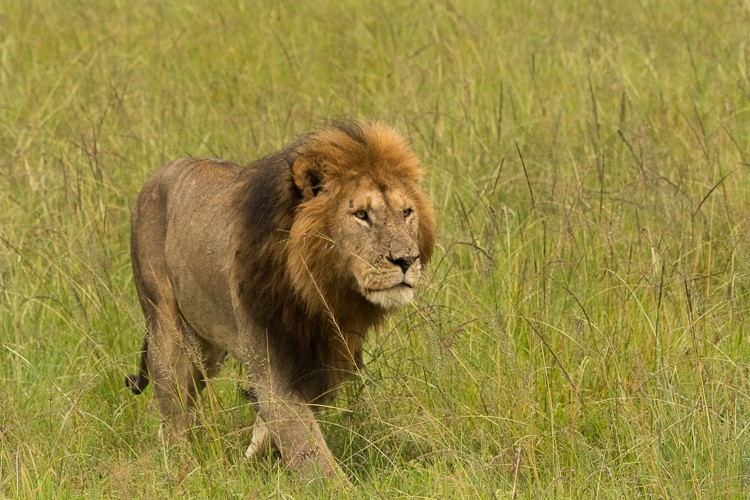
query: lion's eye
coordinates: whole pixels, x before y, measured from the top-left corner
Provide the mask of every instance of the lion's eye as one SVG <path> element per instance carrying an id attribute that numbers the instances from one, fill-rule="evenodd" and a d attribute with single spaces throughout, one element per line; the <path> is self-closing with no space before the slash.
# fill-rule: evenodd
<path id="1" fill-rule="evenodd" d="M 361 220 L 366 220 L 368 219 L 368 215 L 367 211 L 361 209 L 354 212 L 353 215 L 357 218 Z"/>
<path id="2" fill-rule="evenodd" d="M 403 210 L 402 214 L 404 219 L 408 218 L 413 212 L 413 209 L 411 208 L 407 208 Z"/>

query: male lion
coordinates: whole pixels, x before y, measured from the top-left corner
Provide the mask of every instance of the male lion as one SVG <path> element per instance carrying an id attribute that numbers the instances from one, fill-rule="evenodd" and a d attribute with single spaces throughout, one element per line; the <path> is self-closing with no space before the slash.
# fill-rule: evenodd
<path id="1" fill-rule="evenodd" d="M 315 419 L 313 407 L 329 398 L 338 384 L 358 368 L 365 332 L 382 321 L 388 312 L 411 301 L 424 264 L 431 258 L 435 236 L 434 214 L 426 196 L 418 186 L 422 172 L 416 157 L 396 131 L 377 123 L 345 123 L 306 136 L 284 149 L 243 168 L 227 161 L 185 158 L 164 166 L 147 180 L 132 210 L 131 254 L 136 288 L 147 324 L 138 374 L 127 376 L 126 383 L 136 395 L 142 392 L 152 376 L 162 417 L 172 422 L 172 434 L 184 434 L 190 427 L 189 411 L 205 381 L 217 373 L 228 351 L 244 365 L 257 415 L 248 457 L 254 455 L 270 437 L 284 460 L 292 468 L 307 476 L 316 468 L 329 476 L 341 474 Z"/>

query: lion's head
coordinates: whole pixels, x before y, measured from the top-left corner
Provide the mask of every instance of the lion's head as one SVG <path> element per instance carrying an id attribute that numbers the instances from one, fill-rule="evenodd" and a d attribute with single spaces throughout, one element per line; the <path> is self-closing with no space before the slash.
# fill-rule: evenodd
<path id="1" fill-rule="evenodd" d="M 435 237 L 435 224 L 433 210 L 419 186 L 422 174 L 419 162 L 402 137 L 388 127 L 376 123 L 340 125 L 313 135 L 300 142 L 293 168 L 294 182 L 302 197 L 290 234 L 290 267 L 297 290 L 302 291 L 308 304 L 329 305 L 324 302 L 330 297 L 351 300 L 348 292 L 353 292 L 380 308 L 388 309 L 403 305 L 412 300 L 414 287 L 419 283 L 422 266 L 431 259 Z"/>

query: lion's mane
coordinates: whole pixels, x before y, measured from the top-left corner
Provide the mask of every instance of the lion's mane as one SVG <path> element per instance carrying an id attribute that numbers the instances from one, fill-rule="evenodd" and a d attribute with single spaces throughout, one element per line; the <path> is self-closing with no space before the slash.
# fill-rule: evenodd
<path id="1" fill-rule="evenodd" d="M 385 318 L 387 310 L 368 301 L 346 284 L 346 271 L 328 258 L 327 239 L 321 235 L 338 222 L 327 212 L 303 202 L 299 187 L 289 173 L 296 160 L 303 156 L 313 167 L 312 189 L 324 189 L 343 196 L 341 181 L 368 175 L 384 186 L 407 186 L 420 214 L 418 245 L 422 263 L 426 264 L 431 258 L 435 236 L 434 216 L 430 204 L 417 186 L 422 176 L 421 166 L 403 139 L 391 129 L 378 124 L 337 123 L 333 128 L 304 137 L 284 150 L 254 162 L 242 174 L 247 187 L 239 190 L 236 216 L 244 228 L 236 233 L 233 270 L 242 302 L 258 322 L 272 331 L 278 330 L 275 323 L 282 322 L 284 335 L 269 338 L 271 345 L 286 357 L 290 377 L 309 401 L 330 393 L 346 373 L 354 369 L 365 333 Z"/>

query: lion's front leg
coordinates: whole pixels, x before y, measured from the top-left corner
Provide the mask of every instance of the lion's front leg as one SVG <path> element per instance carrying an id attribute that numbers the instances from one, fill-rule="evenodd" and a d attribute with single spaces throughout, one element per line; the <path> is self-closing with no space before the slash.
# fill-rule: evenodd
<path id="1" fill-rule="evenodd" d="M 250 446 L 254 449 L 256 434 L 262 445 L 263 434 L 267 433 L 281 454 L 282 460 L 292 469 L 307 477 L 312 477 L 317 472 L 330 477 L 336 477 L 346 480 L 346 476 L 340 468 L 325 441 L 318 423 L 311 408 L 298 395 L 287 393 L 280 397 L 277 392 L 266 398 L 260 398 L 258 402 L 259 412 L 262 424 L 254 430 L 253 442 Z"/>
<path id="2" fill-rule="evenodd" d="M 282 425 L 278 432 L 280 436 L 281 441 L 287 443 L 286 448 L 286 453 L 282 452 L 282 458 L 292 457 L 294 459 L 286 461 L 291 465 L 294 466 L 293 462 L 299 464 L 308 459 L 313 460 L 317 457 L 324 454 L 315 451 L 315 443 L 309 443 L 313 446 L 308 446 L 299 439 L 295 438 L 294 434 L 300 431 L 294 429 L 294 422 L 288 422 Z M 270 448 L 272 444 L 272 440 L 271 431 L 261 415 L 257 413 L 253 426 L 253 432 L 250 445 L 248 447 L 245 454 L 246 459 L 250 460 L 254 458 Z M 308 434 L 305 438 L 308 440 L 314 436 Z M 295 445 L 291 442 L 301 441 Z M 321 437 L 320 443 L 325 444 Z"/>
<path id="3" fill-rule="evenodd" d="M 246 459 L 250 460 L 265 450 L 268 449 L 271 443 L 271 438 L 269 429 L 262 417 L 260 415 L 256 415 L 255 421 L 253 425 L 253 433 L 251 443 L 248 447 L 245 454 Z"/>

